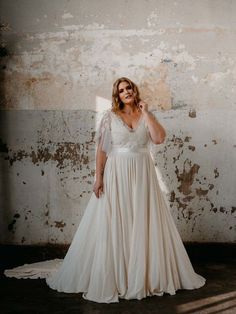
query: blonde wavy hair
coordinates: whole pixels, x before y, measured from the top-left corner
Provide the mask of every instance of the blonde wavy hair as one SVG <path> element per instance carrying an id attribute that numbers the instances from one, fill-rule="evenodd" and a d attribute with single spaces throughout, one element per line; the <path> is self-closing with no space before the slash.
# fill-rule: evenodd
<path id="1" fill-rule="evenodd" d="M 140 98 L 139 90 L 136 84 L 129 79 L 125 77 L 121 77 L 115 81 L 113 85 L 112 96 L 112 111 L 115 112 L 122 110 L 124 107 L 124 105 L 120 99 L 119 94 L 119 90 L 118 88 L 120 83 L 123 82 L 127 82 L 132 89 L 135 95 L 135 105 L 137 106 L 141 99 Z"/>

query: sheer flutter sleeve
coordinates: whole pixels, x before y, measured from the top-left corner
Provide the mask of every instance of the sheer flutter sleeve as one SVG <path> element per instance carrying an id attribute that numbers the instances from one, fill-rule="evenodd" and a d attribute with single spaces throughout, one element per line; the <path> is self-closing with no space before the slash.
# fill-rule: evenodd
<path id="1" fill-rule="evenodd" d="M 103 151 L 108 155 L 111 150 L 112 146 L 111 129 L 111 119 L 110 110 L 106 110 L 103 115 L 96 129 L 95 140 L 95 142 L 96 146 L 101 145 L 101 150 Z"/>

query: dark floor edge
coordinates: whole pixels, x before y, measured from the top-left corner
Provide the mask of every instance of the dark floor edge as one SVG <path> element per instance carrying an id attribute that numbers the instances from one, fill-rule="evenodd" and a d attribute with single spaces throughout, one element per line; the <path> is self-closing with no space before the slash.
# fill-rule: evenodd
<path id="1" fill-rule="evenodd" d="M 64 258 L 69 247 L 69 245 L 52 244 L 30 245 L 0 245 L 0 271 L 2 272 L 3 269 L 14 267 L 26 263 L 31 263 L 45 260 L 49 259 L 60 258 Z M 184 245 L 189 256 L 192 262 L 194 263 L 217 262 L 236 262 L 236 243 L 204 243 L 188 242 L 184 242 Z"/>

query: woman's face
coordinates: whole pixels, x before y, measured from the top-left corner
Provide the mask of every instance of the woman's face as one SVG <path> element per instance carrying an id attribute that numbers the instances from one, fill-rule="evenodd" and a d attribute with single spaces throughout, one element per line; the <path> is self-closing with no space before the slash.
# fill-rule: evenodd
<path id="1" fill-rule="evenodd" d="M 119 97 L 123 104 L 130 104 L 134 103 L 135 97 L 134 91 L 133 90 L 129 84 L 130 83 L 123 81 L 125 82 L 121 82 L 118 86 L 118 91 Z"/>

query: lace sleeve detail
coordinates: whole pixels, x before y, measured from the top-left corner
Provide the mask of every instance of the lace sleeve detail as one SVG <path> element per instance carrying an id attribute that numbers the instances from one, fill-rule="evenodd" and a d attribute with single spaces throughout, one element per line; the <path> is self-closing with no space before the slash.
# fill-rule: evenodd
<path id="1" fill-rule="evenodd" d="M 149 142 L 148 144 L 149 148 L 151 147 L 153 143 L 152 142 L 152 141 L 149 129 L 147 124 L 145 121 L 145 127 L 147 131 L 148 134 Z M 156 121 L 157 119 L 157 118 L 155 114 L 156 110 L 157 109 L 151 109 L 150 111 L 149 109 L 149 114 L 150 112 L 151 116 L 155 118 Z"/>
<path id="2" fill-rule="evenodd" d="M 111 149 L 112 144 L 111 135 L 111 119 L 110 110 L 106 110 L 101 119 L 99 123 L 98 122 L 98 127 L 96 128 L 95 141 L 96 146 L 101 145 L 101 150 L 107 153 L 105 154 L 108 155 Z"/>

